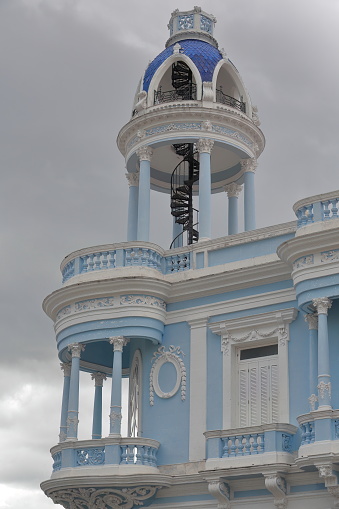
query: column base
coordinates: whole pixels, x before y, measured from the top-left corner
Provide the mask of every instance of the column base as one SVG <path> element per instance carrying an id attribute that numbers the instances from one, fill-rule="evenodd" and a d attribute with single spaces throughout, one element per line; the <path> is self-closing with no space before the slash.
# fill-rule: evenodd
<path id="1" fill-rule="evenodd" d="M 121 438 L 121 434 L 117 433 L 111 433 L 107 436 L 110 438 Z"/>
<path id="2" fill-rule="evenodd" d="M 200 238 L 199 238 L 198 242 L 208 241 L 212 239 L 209 237 L 202 237 Z"/>
<path id="3" fill-rule="evenodd" d="M 333 409 L 331 405 L 319 405 L 317 409 L 318 410 L 314 410 L 317 412 L 318 411 L 331 410 Z"/>

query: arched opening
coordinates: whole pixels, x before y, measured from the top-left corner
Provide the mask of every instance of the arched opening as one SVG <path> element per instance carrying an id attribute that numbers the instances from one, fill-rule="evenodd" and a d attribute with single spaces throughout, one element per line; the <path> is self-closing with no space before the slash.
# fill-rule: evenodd
<path id="1" fill-rule="evenodd" d="M 154 93 L 154 104 L 160 104 L 160 103 L 186 100 L 197 100 L 197 85 L 192 70 L 187 63 L 182 60 L 177 60 L 167 69 L 160 81 L 157 89 Z"/>
<path id="2" fill-rule="evenodd" d="M 222 66 L 219 71 L 217 76 L 216 87 L 216 102 L 224 104 L 230 106 L 246 113 L 246 107 L 245 100 L 241 92 L 230 74 L 225 66 Z"/>

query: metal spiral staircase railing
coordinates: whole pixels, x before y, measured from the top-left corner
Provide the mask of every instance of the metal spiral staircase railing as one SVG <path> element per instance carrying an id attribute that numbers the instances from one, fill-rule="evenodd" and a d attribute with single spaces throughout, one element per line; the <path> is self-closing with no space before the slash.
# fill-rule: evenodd
<path id="1" fill-rule="evenodd" d="M 177 154 L 183 156 L 183 160 L 177 165 L 172 174 L 171 179 L 171 213 L 175 218 L 175 222 L 182 225 L 183 230 L 172 242 L 170 248 L 172 248 L 178 238 L 187 232 L 187 245 L 191 244 L 199 240 L 198 223 L 198 210 L 193 207 L 193 186 L 199 179 L 199 163 L 195 156 L 198 153 L 194 151 L 194 144 L 189 143 L 185 144 L 177 144 L 173 146 Z"/>

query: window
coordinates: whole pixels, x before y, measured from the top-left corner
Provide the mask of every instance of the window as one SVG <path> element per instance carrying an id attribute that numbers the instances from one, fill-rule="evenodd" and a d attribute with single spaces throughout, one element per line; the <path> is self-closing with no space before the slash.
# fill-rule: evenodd
<path id="1" fill-rule="evenodd" d="M 238 366 L 238 409 L 239 423 L 240 427 L 260 425 L 269 423 L 278 422 L 278 358 L 277 353 L 278 349 L 278 345 L 267 345 L 269 346 L 239 350 L 237 354 Z"/>
<path id="2" fill-rule="evenodd" d="M 137 350 L 134 355 L 131 367 L 129 383 L 129 410 L 128 415 L 129 419 L 128 430 L 128 436 L 133 437 L 140 436 L 141 432 L 141 404 L 142 364 L 141 354 L 140 350 Z"/>

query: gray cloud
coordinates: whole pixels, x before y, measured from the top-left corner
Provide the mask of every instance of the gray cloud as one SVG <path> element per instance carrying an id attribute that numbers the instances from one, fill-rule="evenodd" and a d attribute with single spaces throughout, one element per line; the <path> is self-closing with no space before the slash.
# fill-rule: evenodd
<path id="1" fill-rule="evenodd" d="M 127 0 L 119 4 L 106 0 L 3 0 L 0 4 L 0 49 L 1 71 L 0 105 L 1 231 L 2 348 L 0 378 L 0 423 L 3 458 L 0 477 L 9 494 L 6 508 L 14 509 L 36 507 L 44 509 L 54 505 L 37 490 L 39 482 L 50 475 L 51 461 L 47 450 L 55 443 L 58 432 L 62 378 L 58 365 L 52 325 L 40 309 L 43 298 L 60 285 L 59 263 L 71 251 L 82 247 L 125 240 L 128 187 L 125 181 L 124 161 L 114 144 L 118 131 L 128 121 L 136 86 L 148 61 L 163 49 L 167 36 L 167 23 L 173 8 L 190 9 L 193 4 L 185 0 L 168 7 L 152 0 L 139 3 Z M 336 157 L 338 105 L 336 95 L 339 79 L 337 62 L 338 34 L 338 3 L 332 0 L 270 1 L 211 0 L 201 7 L 217 16 L 216 38 L 240 71 L 254 102 L 258 106 L 267 145 L 260 159 L 256 177 L 258 212 L 258 226 L 293 220 L 292 205 L 297 199 L 338 188 L 338 174 Z M 166 247 L 170 240 L 171 221 L 167 196 L 153 194 L 152 199 L 152 241 Z M 223 236 L 226 213 L 225 196 L 213 196 L 215 217 L 214 236 Z M 90 381 L 83 382 L 83 414 L 90 413 L 92 394 Z M 89 434 L 90 422 L 82 419 L 84 436 Z"/>

